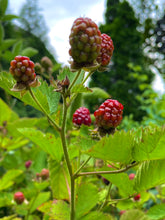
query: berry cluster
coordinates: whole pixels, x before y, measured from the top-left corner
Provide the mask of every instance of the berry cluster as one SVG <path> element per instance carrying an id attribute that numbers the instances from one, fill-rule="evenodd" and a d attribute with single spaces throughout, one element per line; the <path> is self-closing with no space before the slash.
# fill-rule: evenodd
<path id="1" fill-rule="evenodd" d="M 99 56 L 97 58 L 97 62 L 103 66 L 107 66 L 109 63 L 111 59 L 113 52 L 114 48 L 112 39 L 111 38 L 111 37 L 106 34 L 101 34 L 102 41 L 101 46 L 101 50 Z"/>
<path id="2" fill-rule="evenodd" d="M 75 20 L 71 29 L 71 33 L 69 37 L 69 40 L 71 47 L 69 51 L 69 53 L 72 57 L 75 62 L 77 63 L 81 63 L 85 64 L 92 63 L 98 56 L 100 52 L 101 46 L 101 33 L 96 24 L 89 18 L 84 18 L 80 17 Z"/>
<path id="3" fill-rule="evenodd" d="M 111 99 L 107 99 L 104 103 L 102 103 L 98 110 L 97 109 L 94 113 L 95 119 L 96 117 L 96 122 L 97 126 L 106 130 L 117 127 L 121 122 L 122 118 L 123 110 L 123 105 L 116 100 Z"/>
<path id="4" fill-rule="evenodd" d="M 28 57 L 24 56 L 16 56 L 14 60 L 11 61 L 10 66 L 10 72 L 13 76 L 16 81 L 22 83 L 27 84 L 33 81 L 36 77 L 36 75 L 34 69 L 34 64 Z"/>
<path id="5" fill-rule="evenodd" d="M 81 108 L 77 109 L 73 115 L 73 118 L 72 122 L 76 125 L 81 126 L 82 124 L 90 126 L 91 122 L 91 120 L 90 113 L 88 109 L 84 107 L 79 107 Z"/>

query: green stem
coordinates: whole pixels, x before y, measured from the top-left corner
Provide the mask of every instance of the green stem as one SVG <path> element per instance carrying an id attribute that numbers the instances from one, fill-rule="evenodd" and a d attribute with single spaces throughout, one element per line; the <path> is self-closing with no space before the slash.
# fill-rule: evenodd
<path id="1" fill-rule="evenodd" d="M 100 209 L 100 211 L 107 205 L 109 196 L 110 196 L 111 186 L 112 188 L 112 184 L 111 181 L 108 187 L 107 195 L 104 202 L 101 206 Z"/>
<path id="2" fill-rule="evenodd" d="M 81 73 L 81 69 L 80 68 L 74 79 L 70 85 L 68 89 L 68 91 L 71 91 L 71 89 L 74 85 Z"/>
<path id="3" fill-rule="evenodd" d="M 89 71 L 89 73 L 88 74 L 82 82 L 83 85 L 87 80 L 94 72 L 95 71 Z"/>
<path id="4" fill-rule="evenodd" d="M 80 171 L 88 162 L 91 158 L 91 155 L 86 161 L 85 160 L 83 164 L 82 162 L 82 164 L 77 170 L 74 174 L 74 176 L 78 176 L 77 175 Z"/>
<path id="5" fill-rule="evenodd" d="M 67 106 L 66 99 L 63 95 L 63 120 L 60 135 L 61 133 L 61 138 L 63 149 L 64 154 L 66 162 L 70 177 L 71 187 L 71 196 L 70 200 L 71 208 L 70 216 L 70 220 L 74 220 L 75 216 L 75 194 L 74 196 L 75 192 L 75 182 L 73 174 L 72 169 L 71 163 L 69 157 L 67 146 L 65 133 L 66 127 L 66 122 L 67 110 Z"/>
<path id="6" fill-rule="evenodd" d="M 31 88 L 29 87 L 28 89 L 30 93 L 31 96 L 36 103 L 44 114 L 45 114 L 50 122 L 51 122 L 58 132 L 60 132 L 60 128 L 55 122 L 50 115 L 47 114 L 47 113 L 38 100 L 34 94 Z"/>
<path id="7" fill-rule="evenodd" d="M 120 173 L 124 172 L 133 167 L 139 164 L 137 163 L 135 163 L 133 164 L 128 165 L 124 168 L 119 170 L 107 171 L 100 171 L 86 172 L 79 173 L 75 175 L 75 179 L 76 178 L 80 176 L 93 175 L 110 174 L 113 174 Z"/>

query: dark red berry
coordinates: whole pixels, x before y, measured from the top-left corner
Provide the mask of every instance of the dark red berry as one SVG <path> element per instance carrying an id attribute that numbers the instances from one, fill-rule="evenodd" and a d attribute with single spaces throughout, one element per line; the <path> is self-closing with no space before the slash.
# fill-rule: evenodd
<path id="1" fill-rule="evenodd" d="M 136 174 L 132 173 L 130 174 L 129 175 L 129 179 L 132 180 L 134 179 L 135 175 Z"/>
<path id="2" fill-rule="evenodd" d="M 14 195 L 14 201 L 18 204 L 22 204 L 25 198 L 23 193 L 21 192 L 16 192 Z"/>
<path id="3" fill-rule="evenodd" d="M 142 195 L 138 194 L 136 196 L 135 195 L 133 199 L 136 201 L 140 200 L 141 196 Z"/>
<path id="4" fill-rule="evenodd" d="M 48 179 L 49 177 L 49 170 L 44 168 L 44 170 L 43 168 L 40 174 L 40 177 L 44 180 Z"/>
<path id="5" fill-rule="evenodd" d="M 124 214 L 126 211 L 127 210 L 122 210 L 119 212 L 120 216 Z"/>
<path id="6" fill-rule="evenodd" d="M 21 82 L 25 84 L 27 84 L 31 82 L 35 79 L 36 76 L 34 72 L 34 64 L 28 57 L 24 56 L 16 56 L 15 59 L 10 62 L 10 66 L 9 70 L 11 74 L 12 74 L 14 78 L 17 82 Z"/>
<path id="7" fill-rule="evenodd" d="M 109 185 L 110 181 L 105 178 L 102 178 L 102 180 L 105 185 Z"/>
<path id="8" fill-rule="evenodd" d="M 102 41 L 101 45 L 101 49 L 98 57 L 97 58 L 97 62 L 103 66 L 107 66 L 109 63 L 111 59 L 113 52 L 114 48 L 112 39 L 111 38 L 111 37 L 106 34 L 101 34 Z"/>
<path id="9" fill-rule="evenodd" d="M 69 40 L 71 47 L 69 51 L 69 53 L 72 57 L 75 62 L 78 63 L 92 63 L 98 56 L 100 52 L 101 46 L 101 33 L 96 24 L 90 18 L 86 18 L 80 17 L 75 20 L 71 29 L 71 33 L 69 37 Z"/>
<path id="10" fill-rule="evenodd" d="M 123 109 L 123 105 L 116 100 L 111 99 L 107 99 L 105 102 L 100 105 L 99 109 L 94 112 L 94 116 L 95 116 L 97 126 L 106 130 L 117 127 L 121 122 L 122 120 Z"/>
<path id="11" fill-rule="evenodd" d="M 31 166 L 32 162 L 33 161 L 29 160 L 25 162 L 25 166 L 27 169 Z"/>
<path id="12" fill-rule="evenodd" d="M 79 107 L 81 108 L 77 109 L 73 115 L 73 119 L 72 122 L 76 125 L 81 126 L 83 124 L 89 126 L 90 126 L 91 122 L 91 120 L 90 113 L 88 109 L 84 107 Z"/>

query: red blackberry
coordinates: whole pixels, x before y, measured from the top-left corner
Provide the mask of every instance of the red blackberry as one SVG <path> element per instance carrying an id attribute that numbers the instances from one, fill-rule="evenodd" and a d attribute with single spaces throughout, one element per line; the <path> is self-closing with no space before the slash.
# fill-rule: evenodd
<path id="1" fill-rule="evenodd" d="M 16 81 L 25 84 L 27 84 L 33 81 L 36 77 L 36 75 L 34 69 L 34 64 L 28 57 L 24 56 L 16 56 L 15 59 L 10 62 L 10 68 L 9 70 L 10 72 L 13 76 Z"/>
<path id="2" fill-rule="evenodd" d="M 84 18 L 80 17 L 75 20 L 71 29 L 71 33 L 69 37 L 69 40 L 71 47 L 69 51 L 69 53 L 72 57 L 75 62 L 80 64 L 88 64 L 93 63 L 93 62 L 98 56 L 100 52 L 101 46 L 101 33 L 96 24 L 89 18 Z"/>
<path id="3" fill-rule="evenodd" d="M 136 174 L 132 173 L 130 174 L 129 175 L 129 179 L 132 180 L 134 179 L 135 175 Z"/>
<path id="4" fill-rule="evenodd" d="M 76 125 L 81 126 L 83 124 L 89 126 L 90 126 L 91 122 L 91 120 L 90 113 L 88 109 L 84 107 L 79 107 L 81 108 L 77 109 L 73 115 L 73 119 L 72 122 Z"/>
<path id="5" fill-rule="evenodd" d="M 14 195 L 14 201 L 18 204 L 22 204 L 25 198 L 23 193 L 21 192 L 16 192 Z"/>
<path id="6" fill-rule="evenodd" d="M 101 46 L 101 50 L 98 57 L 97 58 L 97 62 L 103 66 L 107 66 L 109 63 L 111 59 L 113 52 L 114 49 L 113 42 L 111 38 L 111 37 L 106 34 L 101 34 L 102 41 Z"/>
<path id="7" fill-rule="evenodd" d="M 96 120 L 96 124 L 97 124 L 99 128 L 104 128 L 102 129 L 108 130 L 108 129 L 117 127 L 121 122 L 122 118 L 123 110 L 123 105 L 116 100 L 111 99 L 107 99 L 104 103 L 100 105 L 99 109 L 94 112 L 94 115 Z"/>
<path id="8" fill-rule="evenodd" d="M 140 200 L 141 196 L 142 195 L 138 194 L 132 198 L 136 201 Z"/>
<path id="9" fill-rule="evenodd" d="M 29 160 L 25 162 L 25 166 L 27 169 L 31 166 L 32 162 L 33 161 Z"/>

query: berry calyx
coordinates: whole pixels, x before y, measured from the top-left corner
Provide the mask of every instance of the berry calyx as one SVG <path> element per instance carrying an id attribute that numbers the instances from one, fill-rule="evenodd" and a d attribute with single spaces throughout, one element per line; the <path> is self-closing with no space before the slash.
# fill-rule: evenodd
<path id="1" fill-rule="evenodd" d="M 24 56 L 16 56 L 15 59 L 10 62 L 10 68 L 9 70 L 11 74 L 12 74 L 14 78 L 17 82 L 22 83 L 27 85 L 33 81 L 36 77 L 35 71 L 34 68 L 34 64 L 28 57 Z"/>
<path id="2" fill-rule="evenodd" d="M 32 162 L 33 161 L 29 160 L 25 162 L 25 166 L 27 169 L 31 166 Z"/>
<path id="3" fill-rule="evenodd" d="M 44 168 L 44 170 L 43 168 L 40 174 L 40 178 L 41 176 L 42 180 L 45 180 L 49 178 L 49 170 Z"/>
<path id="4" fill-rule="evenodd" d="M 85 18 L 81 17 L 75 20 L 71 29 L 71 33 L 69 37 L 69 42 L 71 46 L 69 53 L 73 59 L 74 62 L 81 64 L 86 64 L 93 63 L 93 62 L 98 56 L 100 52 L 101 46 L 101 33 L 96 23 L 89 18 Z"/>
<path id="5" fill-rule="evenodd" d="M 99 109 L 94 112 L 94 114 L 96 121 L 97 126 L 100 128 L 107 130 L 111 128 L 115 128 L 116 127 L 121 123 L 122 119 L 123 109 L 123 105 L 116 100 L 111 99 L 107 99 L 105 102 L 100 105 Z"/>
<path id="6" fill-rule="evenodd" d="M 134 179 L 135 175 L 136 174 L 132 173 L 130 174 L 129 175 L 129 179 L 132 180 Z"/>
<path id="7" fill-rule="evenodd" d="M 14 201 L 18 204 L 22 204 L 23 203 L 25 198 L 23 193 L 21 192 L 16 192 L 14 195 Z"/>
<path id="8" fill-rule="evenodd" d="M 136 201 L 140 200 L 141 196 L 142 195 L 138 194 L 132 198 Z"/>
<path id="9" fill-rule="evenodd" d="M 111 38 L 111 37 L 106 34 L 101 34 L 102 41 L 101 45 L 101 49 L 98 57 L 97 58 L 97 62 L 103 66 L 107 66 L 110 62 L 113 52 L 114 48 L 113 42 Z"/>
<path id="10" fill-rule="evenodd" d="M 80 126 L 83 124 L 89 126 L 90 126 L 91 122 L 91 120 L 90 113 L 88 109 L 84 107 L 79 107 L 81 108 L 77 109 L 73 115 L 73 117 L 72 121 L 75 125 Z"/>

